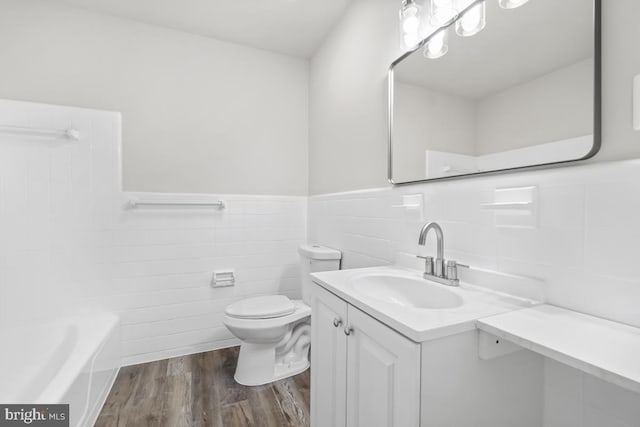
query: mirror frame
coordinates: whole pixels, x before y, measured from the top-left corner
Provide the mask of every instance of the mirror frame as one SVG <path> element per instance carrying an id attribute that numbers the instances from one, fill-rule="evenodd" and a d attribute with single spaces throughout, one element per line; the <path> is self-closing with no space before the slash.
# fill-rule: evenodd
<path id="1" fill-rule="evenodd" d="M 601 28 L 602 0 L 592 0 L 593 10 L 594 45 L 594 65 L 593 74 L 594 78 L 593 109 L 593 145 L 591 149 L 585 156 L 572 160 L 568 160 L 487 171 L 470 173 L 444 177 L 430 178 L 399 182 L 394 181 L 393 176 L 393 111 L 394 89 L 394 67 L 414 52 L 420 49 L 439 31 L 454 25 L 458 18 L 475 5 L 487 0 L 476 0 L 466 8 L 459 12 L 456 18 L 433 31 L 430 35 L 423 39 L 412 49 L 406 52 L 391 63 L 388 72 L 388 143 L 387 166 L 388 171 L 387 178 L 389 183 L 393 185 L 407 185 L 427 182 L 458 179 L 522 171 L 543 169 L 566 166 L 568 164 L 586 160 L 595 156 L 600 151 L 602 140 L 602 95 L 601 91 L 602 81 L 602 33 Z"/>

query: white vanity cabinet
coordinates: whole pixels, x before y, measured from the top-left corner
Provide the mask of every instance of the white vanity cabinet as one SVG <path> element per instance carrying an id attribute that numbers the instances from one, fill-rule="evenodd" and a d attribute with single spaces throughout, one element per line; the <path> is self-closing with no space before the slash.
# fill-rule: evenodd
<path id="1" fill-rule="evenodd" d="M 420 345 L 406 338 L 318 285 L 314 284 L 311 294 L 312 320 L 311 421 L 312 427 L 373 427 L 380 426 L 411 427 L 420 425 L 420 383 L 421 355 Z"/>
<path id="2" fill-rule="evenodd" d="M 311 424 L 315 427 L 344 427 L 346 423 L 346 401 L 347 337 L 343 331 L 347 318 L 347 303 L 316 285 L 312 285 L 311 297 L 312 317 L 311 326 L 312 330 L 311 359 L 312 363 L 311 376 Z"/>

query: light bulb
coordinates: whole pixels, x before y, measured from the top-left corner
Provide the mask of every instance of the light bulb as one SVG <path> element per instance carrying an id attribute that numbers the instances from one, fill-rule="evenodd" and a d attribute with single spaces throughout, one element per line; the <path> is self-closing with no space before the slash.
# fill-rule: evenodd
<path id="1" fill-rule="evenodd" d="M 528 2 L 530 0 L 499 0 L 499 6 L 504 9 L 513 9 L 521 6 Z"/>
<path id="2" fill-rule="evenodd" d="M 463 16 L 456 21 L 456 33 L 459 35 L 464 37 L 469 36 L 473 36 L 485 28 L 486 23 L 485 6 L 485 2 L 481 2 L 466 11 Z"/>
<path id="3" fill-rule="evenodd" d="M 430 59 L 436 59 L 441 57 L 445 55 L 448 51 L 448 29 L 443 29 L 434 34 L 428 41 L 425 47 L 424 52 L 424 56 Z"/>
<path id="4" fill-rule="evenodd" d="M 419 25 L 419 19 L 417 15 L 417 11 L 414 7 L 413 9 L 406 11 L 402 21 L 402 28 L 404 33 L 413 32 L 417 32 Z"/>
<path id="5" fill-rule="evenodd" d="M 417 34 L 415 33 L 407 33 L 403 35 L 403 42 L 405 46 L 406 47 L 410 49 L 414 48 L 418 43 L 419 42 L 419 38 Z"/>
<path id="6" fill-rule="evenodd" d="M 432 25 L 437 26 L 442 26 L 446 24 L 456 18 L 457 12 L 452 0 L 430 0 L 430 20 Z"/>
<path id="7" fill-rule="evenodd" d="M 414 0 L 404 0 L 400 9 L 399 14 L 402 44 L 407 48 L 412 49 L 418 44 L 419 40 L 420 20 L 421 20 L 420 7 L 416 4 Z"/>

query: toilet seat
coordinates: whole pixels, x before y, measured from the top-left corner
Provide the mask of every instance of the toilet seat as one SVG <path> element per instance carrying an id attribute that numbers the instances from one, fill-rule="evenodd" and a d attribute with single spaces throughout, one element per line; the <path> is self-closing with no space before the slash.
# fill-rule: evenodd
<path id="1" fill-rule="evenodd" d="M 248 298 L 229 305 L 224 312 L 228 316 L 240 319 L 269 319 L 283 317 L 292 314 L 296 309 L 296 305 L 288 297 L 280 295 L 271 295 L 258 297 Z"/>
<path id="2" fill-rule="evenodd" d="M 260 319 L 256 318 L 242 318 L 231 316 L 225 313 L 223 323 L 229 327 L 249 328 L 253 330 L 267 330 L 271 328 L 278 327 L 292 323 L 310 316 L 311 314 L 311 307 L 307 305 L 301 300 L 292 300 L 294 307 L 294 311 L 287 315 L 276 317 Z"/>

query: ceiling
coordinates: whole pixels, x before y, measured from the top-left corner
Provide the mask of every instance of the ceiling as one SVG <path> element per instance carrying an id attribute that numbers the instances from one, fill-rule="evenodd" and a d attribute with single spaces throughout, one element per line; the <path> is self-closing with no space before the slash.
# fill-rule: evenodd
<path id="1" fill-rule="evenodd" d="M 508 10 L 499 8 L 496 1 L 486 1 L 486 27 L 475 36 L 462 38 L 456 35 L 452 27 L 449 31 L 449 51 L 444 57 L 437 59 L 428 59 L 423 56 L 421 48 L 400 63 L 395 69 L 396 78 L 400 81 L 455 95 L 476 99 L 482 98 L 510 87 L 523 83 L 593 56 L 594 45 L 593 36 L 593 0 L 531 0 L 520 8 Z"/>
<path id="2" fill-rule="evenodd" d="M 253 47 L 301 57 L 310 57 L 334 24 L 340 17 L 350 0 L 176 0 L 55 0 L 60 2 L 97 12 L 170 28 L 208 37 L 224 40 Z"/>

